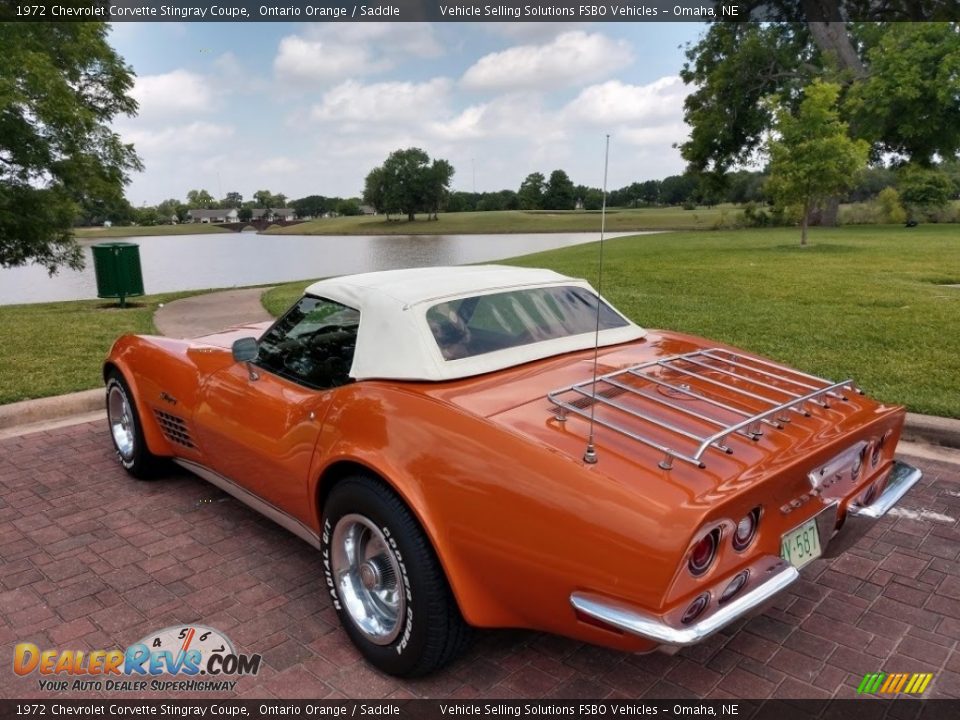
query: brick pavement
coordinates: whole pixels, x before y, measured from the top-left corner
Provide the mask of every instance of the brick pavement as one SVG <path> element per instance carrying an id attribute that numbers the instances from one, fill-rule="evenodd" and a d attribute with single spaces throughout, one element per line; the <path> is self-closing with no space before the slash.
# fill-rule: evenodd
<path id="1" fill-rule="evenodd" d="M 130 480 L 114 461 L 105 426 L 91 423 L 0 441 L 0 692 L 0 697 L 50 697 L 39 691 L 36 677 L 18 678 L 10 670 L 13 644 L 29 640 L 46 649 L 122 649 L 154 629 L 196 621 L 224 631 L 243 652 L 263 654 L 265 666 L 256 678 L 242 678 L 236 688 L 240 697 L 379 698 L 817 698 L 853 696 L 862 674 L 879 670 L 935 673 L 925 697 L 960 697 L 960 468 L 920 461 L 926 478 L 899 506 L 926 515 L 885 518 L 848 553 L 833 561 L 819 560 L 765 613 L 676 655 L 632 656 L 547 635 L 516 631 L 481 632 L 467 655 L 445 671 L 418 681 L 399 681 L 368 668 L 348 642 L 321 587 L 316 551 L 208 484 L 186 473 L 147 483 Z"/>

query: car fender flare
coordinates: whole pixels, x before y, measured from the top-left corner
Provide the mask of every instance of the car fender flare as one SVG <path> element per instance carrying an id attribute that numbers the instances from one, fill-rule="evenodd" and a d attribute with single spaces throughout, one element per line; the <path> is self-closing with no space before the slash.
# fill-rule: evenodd
<path id="1" fill-rule="evenodd" d="M 148 406 L 142 396 L 136 374 L 123 359 L 112 357 L 104 363 L 102 371 L 104 383 L 107 382 L 110 372 L 114 370 L 122 375 L 131 392 L 138 411 L 138 417 L 148 449 L 153 455 L 168 457 L 174 454 L 169 442 L 163 434 L 153 414 L 144 412 Z"/>
<path id="2" fill-rule="evenodd" d="M 438 530 L 432 519 L 433 515 L 417 481 L 403 469 L 395 467 L 379 454 L 360 452 L 354 447 L 348 449 L 333 447 L 322 464 L 312 475 L 315 479 L 309 495 L 314 499 L 315 526 L 321 529 L 324 500 L 338 480 L 358 472 L 366 473 L 378 479 L 395 492 L 413 514 L 429 541 L 439 561 L 462 614 L 468 624 L 476 626 L 507 626 L 516 617 L 502 602 L 485 590 L 483 584 L 457 559 L 455 554 L 438 542 Z"/>

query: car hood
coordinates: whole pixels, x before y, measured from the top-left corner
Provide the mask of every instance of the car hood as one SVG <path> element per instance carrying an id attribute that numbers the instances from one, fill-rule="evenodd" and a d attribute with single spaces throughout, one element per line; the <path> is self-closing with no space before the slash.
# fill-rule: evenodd
<path id="1" fill-rule="evenodd" d="M 247 337 L 254 337 L 259 338 L 272 324 L 272 320 L 267 322 L 253 323 L 235 326 L 219 332 L 194 338 L 189 341 L 193 344 L 219 347 L 229 349 L 236 340 Z"/>

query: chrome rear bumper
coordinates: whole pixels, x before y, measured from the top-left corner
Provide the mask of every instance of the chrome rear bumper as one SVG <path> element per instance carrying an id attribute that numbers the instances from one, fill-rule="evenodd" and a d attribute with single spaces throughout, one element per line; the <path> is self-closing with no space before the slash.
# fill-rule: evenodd
<path id="1" fill-rule="evenodd" d="M 769 566 L 762 581 L 700 620 L 686 625 L 674 619 L 648 614 L 624 602 L 587 592 L 574 592 L 570 598 L 571 605 L 581 613 L 611 627 L 655 642 L 667 649 L 692 645 L 702 641 L 719 630 L 741 618 L 759 611 L 779 593 L 800 577 L 798 569 L 773 556 L 758 561 Z M 830 557 L 851 544 L 878 518 L 887 513 L 923 476 L 920 470 L 900 461 L 895 461 L 884 490 L 870 506 L 851 505 L 847 511 L 847 520 L 838 535 L 831 539 L 825 548 L 824 557 Z"/>
<path id="2" fill-rule="evenodd" d="M 770 558 L 779 566 L 761 582 L 743 594 L 723 605 L 713 613 L 698 621 L 687 625 L 673 624 L 660 617 L 650 615 L 619 601 L 588 593 L 574 592 L 569 600 L 576 610 L 605 624 L 664 645 L 679 647 L 696 644 L 738 619 L 760 608 L 799 577 L 799 572 L 792 566 L 782 562 L 779 558 Z"/>

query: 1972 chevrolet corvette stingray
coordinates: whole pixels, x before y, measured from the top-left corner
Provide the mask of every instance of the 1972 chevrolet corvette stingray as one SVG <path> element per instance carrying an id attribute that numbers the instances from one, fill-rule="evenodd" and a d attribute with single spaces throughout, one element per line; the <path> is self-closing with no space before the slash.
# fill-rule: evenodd
<path id="1" fill-rule="evenodd" d="M 797 579 L 804 564 L 841 550 L 919 481 L 920 471 L 894 459 L 905 410 L 870 400 L 851 382 L 822 379 L 722 344 L 674 332 L 643 330 L 611 306 L 585 282 L 545 270 L 483 266 L 387 271 L 316 282 L 279 320 L 189 340 L 127 335 L 115 342 L 104 367 L 109 428 L 120 463 L 134 476 L 147 477 L 164 457 L 173 459 L 319 548 L 318 570 L 346 632 L 370 662 L 387 673 L 410 677 L 431 672 L 456 657 L 472 627 L 520 627 L 545 631 L 627 651 L 671 650 L 695 643 L 761 607 Z"/>

